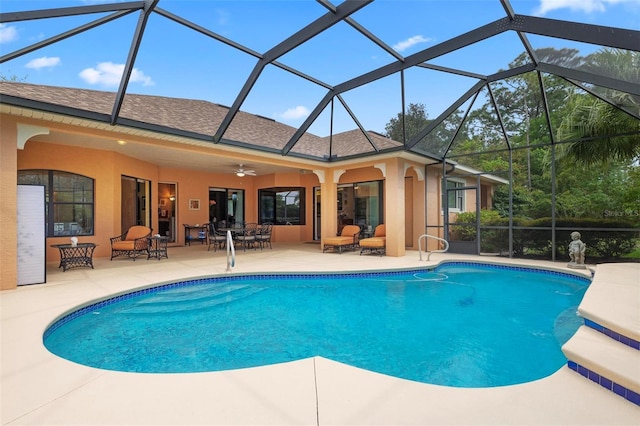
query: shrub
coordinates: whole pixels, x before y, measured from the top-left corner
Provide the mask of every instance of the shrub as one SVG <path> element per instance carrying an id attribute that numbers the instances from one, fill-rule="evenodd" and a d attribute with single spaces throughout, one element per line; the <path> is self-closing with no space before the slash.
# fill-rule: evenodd
<path id="1" fill-rule="evenodd" d="M 574 231 L 581 232 L 581 239 L 587 245 L 586 257 L 595 260 L 614 260 L 622 258 L 640 247 L 640 228 L 636 221 L 625 218 L 557 218 L 556 223 L 556 228 L 567 228 L 556 230 L 556 259 L 568 258 L 568 245 L 571 240 L 570 234 Z M 548 259 L 552 259 L 552 245 L 551 218 L 530 219 L 514 216 L 513 221 L 514 227 L 534 228 L 536 229 L 515 229 L 513 233 L 513 255 L 518 256 L 534 256 Z M 484 252 L 509 253 L 509 234 L 508 229 L 491 229 L 492 226 L 507 227 L 510 219 L 501 216 L 496 210 L 482 210 L 480 214 L 481 232 L 481 250 Z M 458 215 L 456 223 L 462 224 L 451 229 L 459 241 L 474 241 L 476 237 L 475 221 L 476 217 L 475 212 L 465 212 Z M 587 228 L 610 228 L 607 231 L 580 231 Z M 616 231 L 621 228 L 638 229 L 634 231 Z"/>
<path id="2" fill-rule="evenodd" d="M 620 228 L 638 228 L 634 221 L 620 219 L 570 218 L 557 218 L 556 223 L 556 228 L 569 228 L 556 230 L 556 258 L 568 258 L 568 245 L 571 240 L 570 233 L 578 230 L 581 234 L 581 239 L 586 245 L 586 258 L 602 260 L 613 260 L 618 259 L 634 250 L 640 241 L 640 228 L 636 231 L 615 231 Z M 523 243 L 526 247 L 547 257 L 551 257 L 551 232 L 547 229 L 523 230 Z M 551 218 L 541 218 L 532 220 L 523 226 L 551 228 Z M 586 228 L 610 228 L 606 231 L 580 231 Z"/>

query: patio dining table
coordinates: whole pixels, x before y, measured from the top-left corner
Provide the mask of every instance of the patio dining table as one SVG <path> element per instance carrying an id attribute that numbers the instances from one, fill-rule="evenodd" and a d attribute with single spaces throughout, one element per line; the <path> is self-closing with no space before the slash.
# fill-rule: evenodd
<path id="1" fill-rule="evenodd" d="M 223 228 L 216 228 L 217 231 L 224 232 L 226 235 L 227 231 L 231 231 L 232 237 L 235 241 L 236 236 L 239 235 L 243 234 L 245 231 L 244 227 L 225 227 Z"/>
<path id="2" fill-rule="evenodd" d="M 217 230 L 224 231 L 229 231 L 227 230 L 234 232 L 242 232 L 244 229 L 244 227 L 240 226 L 233 226 L 231 227 L 216 227 Z"/>
<path id="3" fill-rule="evenodd" d="M 233 238 L 234 243 L 239 243 L 238 238 L 240 236 L 244 235 L 246 231 L 245 227 L 234 226 L 232 227 L 217 228 L 217 231 L 220 231 L 225 233 L 226 235 L 227 231 L 231 231 L 232 240 Z M 259 224 L 255 230 L 255 234 L 259 234 L 261 226 Z M 246 249 L 246 243 L 245 245 L 245 251 Z"/>

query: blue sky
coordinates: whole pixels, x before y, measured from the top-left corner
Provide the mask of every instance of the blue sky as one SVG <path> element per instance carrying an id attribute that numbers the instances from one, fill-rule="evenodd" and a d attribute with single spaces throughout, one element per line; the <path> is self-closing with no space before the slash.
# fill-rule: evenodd
<path id="1" fill-rule="evenodd" d="M 184 27 L 154 13 L 148 23 L 128 89 L 130 93 L 201 99 L 230 106 L 256 63 L 255 58 Z M 112 91 L 117 90 L 138 17 L 135 13 L 1 64 L 0 73 L 4 78 L 15 76 L 29 83 Z M 377 0 L 354 14 L 352 18 L 402 55 L 407 56 L 505 16 L 499 0 Z M 325 13 L 327 9 L 313 0 L 272 1 L 268 0 L 160 0 L 158 6 L 259 53 L 263 53 Z M 334 85 L 390 63 L 395 59 L 345 23 L 340 23 L 277 60 L 329 85 Z M 267 66 L 241 109 L 298 127 L 327 90 L 273 66 Z M 515 13 L 640 30 L 640 0 L 511 0 Z M 400 76 L 393 75 L 342 95 L 365 129 L 383 132 L 385 124 L 401 111 Z M 423 103 L 433 119 L 476 82 L 472 79 L 420 69 L 405 72 L 405 103 Z M 488 74 L 507 68 L 509 63 L 523 51 L 516 35 L 509 33 L 433 60 L 434 64 Z M 3 55 L 87 23 L 104 15 L 83 16 L 0 24 L 0 49 Z M 1 12 L 31 10 L 102 3 L 95 1 L 57 1 L 1 0 Z M 534 47 L 572 47 L 589 54 L 595 47 L 531 35 L 530 40 Z M 339 102 L 334 105 L 334 133 L 357 127 Z M 325 110 L 310 130 L 321 137 L 329 133 L 329 113 Z"/>

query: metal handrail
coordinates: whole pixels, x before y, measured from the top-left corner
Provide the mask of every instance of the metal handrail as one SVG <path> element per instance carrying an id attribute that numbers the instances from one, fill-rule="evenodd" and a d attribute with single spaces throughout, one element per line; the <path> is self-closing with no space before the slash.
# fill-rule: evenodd
<path id="1" fill-rule="evenodd" d="M 443 253 L 447 252 L 449 248 L 449 244 L 447 240 L 439 237 L 432 236 L 427 234 L 424 234 L 419 237 L 418 243 L 419 249 L 420 261 L 422 261 L 422 240 L 426 238 L 430 238 L 435 239 L 439 241 L 444 242 L 445 246 L 444 249 L 440 250 L 435 250 L 431 252 L 427 252 L 425 249 L 427 256 L 426 260 L 428 261 L 432 253 Z"/>
<path id="2" fill-rule="evenodd" d="M 230 230 L 227 230 L 226 249 L 227 247 L 227 265 L 226 272 L 230 272 L 231 270 L 235 265 L 235 247 L 234 247 L 232 234 Z"/>

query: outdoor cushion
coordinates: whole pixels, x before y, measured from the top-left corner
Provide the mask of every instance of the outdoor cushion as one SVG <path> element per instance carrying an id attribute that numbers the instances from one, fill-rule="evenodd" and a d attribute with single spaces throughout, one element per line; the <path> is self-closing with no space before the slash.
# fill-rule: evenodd
<path id="1" fill-rule="evenodd" d="M 110 238 L 111 246 L 111 261 L 114 257 L 121 256 L 133 257 L 134 261 L 136 257 L 144 252 L 148 252 L 148 243 L 147 238 L 151 235 L 152 231 L 151 228 L 144 226 L 132 226 L 126 233 L 116 237 Z"/>
<path id="2" fill-rule="evenodd" d="M 361 248 L 361 254 L 366 251 L 376 252 L 380 254 L 380 255 L 384 254 L 386 247 L 386 228 L 384 224 L 381 224 L 376 227 L 373 237 L 367 238 L 360 240 L 359 244 Z"/>
<path id="3" fill-rule="evenodd" d="M 128 241 L 132 241 L 141 238 L 143 238 L 150 234 L 151 231 L 149 227 L 143 226 L 134 226 L 130 227 L 127 233 L 125 240 Z"/>
<path id="4" fill-rule="evenodd" d="M 343 248 L 352 248 L 356 245 L 358 240 L 358 236 L 360 232 L 360 227 L 356 225 L 348 225 L 343 228 L 340 236 L 326 238 L 323 242 L 324 244 L 324 252 L 329 248 L 337 248 L 340 254 Z"/>
<path id="5" fill-rule="evenodd" d="M 372 237 L 370 238 L 364 239 L 359 242 L 361 243 L 359 243 L 361 247 L 374 248 L 381 248 L 385 246 L 386 242 L 386 237 Z"/>
<path id="6" fill-rule="evenodd" d="M 114 242 L 112 244 L 112 249 L 115 250 L 134 250 L 135 245 L 135 241 L 131 240 L 132 241 L 124 240 L 126 241 L 122 241 Z"/>

